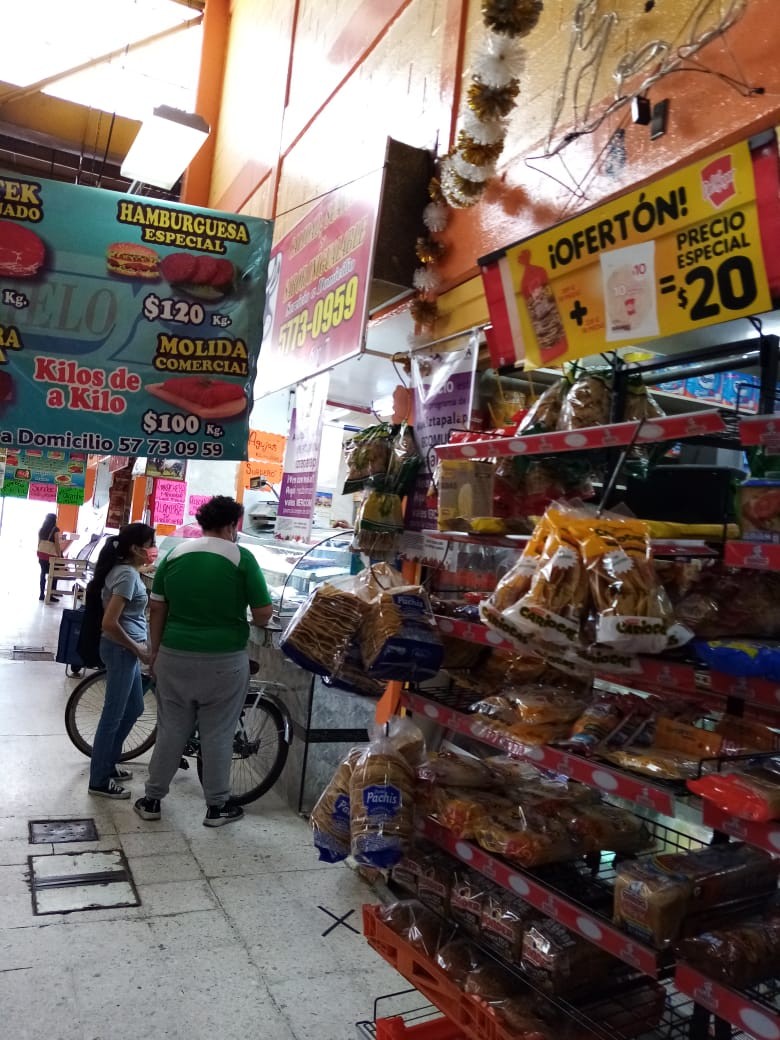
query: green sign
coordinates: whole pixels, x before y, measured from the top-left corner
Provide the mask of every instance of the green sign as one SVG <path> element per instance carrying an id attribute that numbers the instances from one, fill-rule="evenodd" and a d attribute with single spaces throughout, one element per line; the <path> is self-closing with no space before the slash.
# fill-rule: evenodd
<path id="1" fill-rule="evenodd" d="M 57 487 L 56 503 L 60 505 L 74 505 L 79 506 L 83 504 L 85 495 L 84 488 L 69 486 Z"/>
<path id="2" fill-rule="evenodd" d="M 0 224 L 0 447 L 173 458 L 246 459 L 248 419 L 260 343 L 272 225 L 269 221 L 52 181 L 3 176 L 0 192 L 7 201 Z"/>
<path id="3" fill-rule="evenodd" d="M 1 491 L 2 496 L 12 498 L 27 498 L 29 490 L 29 481 L 13 478 L 5 479 Z"/>

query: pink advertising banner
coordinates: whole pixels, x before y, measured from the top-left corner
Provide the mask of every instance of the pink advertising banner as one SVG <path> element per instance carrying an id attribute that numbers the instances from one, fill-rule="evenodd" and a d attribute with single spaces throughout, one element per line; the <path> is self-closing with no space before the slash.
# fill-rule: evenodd
<path id="1" fill-rule="evenodd" d="M 330 378 L 329 373 L 325 373 L 296 386 L 295 401 L 286 448 L 274 536 L 279 540 L 307 541 L 311 535 L 317 492 L 317 486 L 324 411 Z"/>
<path id="2" fill-rule="evenodd" d="M 265 395 L 300 382 L 362 352 L 376 227 L 384 171 L 380 169 L 328 194 L 292 230 L 273 247 L 269 265 L 263 335 L 255 387 L 258 394 Z"/>

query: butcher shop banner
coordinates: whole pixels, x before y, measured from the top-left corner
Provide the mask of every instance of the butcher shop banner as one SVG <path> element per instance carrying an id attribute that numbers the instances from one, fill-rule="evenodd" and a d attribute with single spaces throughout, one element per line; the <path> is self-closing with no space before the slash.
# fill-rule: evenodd
<path id="1" fill-rule="evenodd" d="M 766 311 L 772 304 L 764 257 L 753 164 L 748 144 L 743 142 L 682 169 L 480 261 L 493 328 L 490 332 L 491 358 L 497 368 L 523 361 L 528 369 L 597 354 L 608 348 L 639 343 Z"/>
<path id="2" fill-rule="evenodd" d="M 246 458 L 249 413 L 260 341 L 272 225 L 269 221 L 74 185 L 0 174 L 0 447 L 69 450 L 100 454 L 236 460 Z"/>

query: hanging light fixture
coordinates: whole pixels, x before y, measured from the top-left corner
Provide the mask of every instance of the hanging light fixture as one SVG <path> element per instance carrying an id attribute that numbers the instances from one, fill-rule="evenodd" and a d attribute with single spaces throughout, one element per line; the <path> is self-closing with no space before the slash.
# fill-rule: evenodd
<path id="1" fill-rule="evenodd" d="M 189 113 L 164 105 L 154 108 L 151 118 L 144 121 L 121 166 L 121 175 L 133 182 L 145 183 L 168 190 L 174 186 L 209 135 L 210 127 L 202 117 L 193 113 Z"/>

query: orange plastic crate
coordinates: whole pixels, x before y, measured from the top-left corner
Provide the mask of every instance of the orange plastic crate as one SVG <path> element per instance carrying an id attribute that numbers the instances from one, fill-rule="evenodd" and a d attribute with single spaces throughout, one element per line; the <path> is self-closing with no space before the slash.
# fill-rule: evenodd
<path id="1" fill-rule="evenodd" d="M 489 1007 L 474 996 L 462 993 L 438 966 L 415 949 L 380 920 L 378 916 L 379 906 L 363 905 L 363 929 L 367 941 L 381 956 L 446 1016 L 450 1024 L 460 1030 L 446 1039 L 451 1040 L 461 1037 L 465 1040 L 517 1040 L 517 1035 L 500 1023 Z M 393 1034 L 389 1034 L 389 1040 L 397 1040 Z M 423 1037 L 428 1040 L 427 1034 L 417 1034 Z"/>
<path id="2" fill-rule="evenodd" d="M 458 1027 L 445 1017 L 409 1026 L 404 1021 L 402 1017 L 393 1017 L 376 1020 L 376 1040 L 467 1040 L 466 1036 Z"/>

